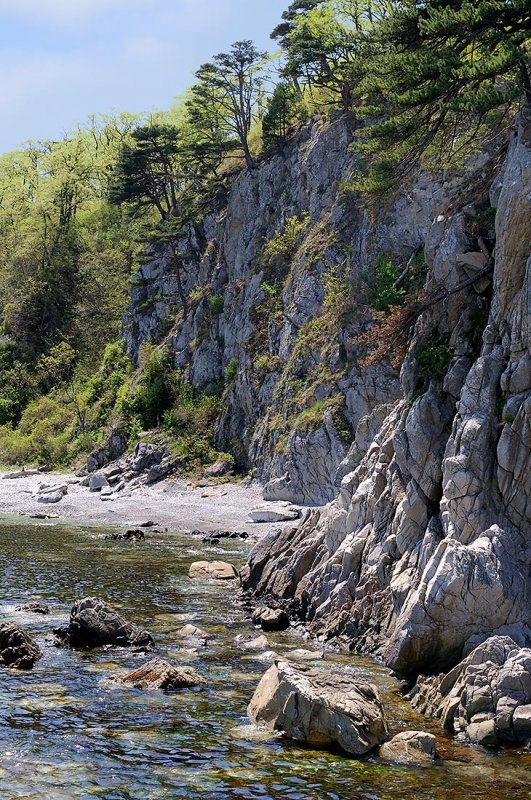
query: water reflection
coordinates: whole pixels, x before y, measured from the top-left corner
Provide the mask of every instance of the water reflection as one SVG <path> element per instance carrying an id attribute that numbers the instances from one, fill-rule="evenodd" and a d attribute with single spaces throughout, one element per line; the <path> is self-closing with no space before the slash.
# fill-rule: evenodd
<path id="1" fill-rule="evenodd" d="M 23 798 L 133 800 L 160 800 L 171 798 L 306 800 L 454 800 L 461 797 L 496 800 L 509 794 L 513 800 L 531 799 L 528 775 L 531 757 L 508 751 L 498 755 L 457 745 L 450 740 L 441 740 L 439 728 L 432 725 L 449 760 L 431 769 L 394 768 L 379 763 L 377 757 L 362 762 L 300 748 L 257 730 L 247 722 L 245 709 L 256 683 L 267 667 L 259 654 L 240 651 L 233 640 L 239 635 L 256 635 L 233 593 L 225 587 L 190 583 L 186 577 L 188 565 L 202 552 L 197 541 L 174 535 L 149 533 L 145 544 L 104 541 L 99 530 L 6 524 L 0 527 L 0 616 L 20 622 L 36 636 L 45 656 L 28 675 L 0 670 L 0 783 L 2 800 Z M 209 679 L 204 691 L 187 691 L 171 696 L 114 686 L 108 678 L 137 665 L 144 657 L 124 651 L 69 652 L 52 647 L 47 638 L 51 629 L 66 620 L 73 600 L 85 595 L 100 595 L 131 619 L 151 631 L 157 640 L 157 654 L 191 664 Z M 395 683 L 384 670 L 363 659 L 326 656 L 349 665 L 354 671 L 379 683 L 392 729 L 431 727 L 397 696 Z M 191 622 L 214 636 L 207 649 L 185 653 L 176 632 L 185 622 Z M 282 653 L 308 646 L 288 633 L 269 636 L 272 649 Z M 43 617 L 15 611 L 17 604 L 39 599 L 51 606 L 51 615 Z M 240 564 L 246 555 L 242 543 L 229 540 L 222 557 Z"/>

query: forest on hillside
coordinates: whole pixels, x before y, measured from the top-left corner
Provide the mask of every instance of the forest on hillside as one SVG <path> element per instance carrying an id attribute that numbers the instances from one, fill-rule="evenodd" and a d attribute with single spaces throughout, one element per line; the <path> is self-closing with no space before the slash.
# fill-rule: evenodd
<path id="1" fill-rule="evenodd" d="M 72 464 L 99 445 L 111 425 L 120 426 L 134 442 L 142 429 L 161 427 L 190 461 L 190 468 L 216 459 L 211 427 L 223 403 L 225 383 L 197 396 L 174 367 L 163 344 L 144 346 L 137 365 L 126 356 L 121 337 L 121 321 L 127 307 L 131 276 L 149 253 L 170 254 L 180 292 L 174 315 L 185 320 L 190 302 L 180 280 L 186 267 L 176 246 L 184 231 L 201 220 L 215 202 L 225 197 L 236 176 L 280 151 L 301 126 L 317 117 L 327 119 L 346 114 L 352 127 L 358 167 L 345 188 L 345 198 L 364 197 L 368 203 L 397 189 L 424 167 L 437 172 L 463 168 L 474 153 L 503 147 L 517 112 L 529 113 L 531 101 L 529 62 L 530 10 L 526 0 L 437 0 L 396 2 L 383 0 L 293 0 L 272 34 L 272 54 L 261 51 L 250 41 L 240 41 L 197 68 L 195 83 L 171 110 L 149 115 L 94 116 L 58 141 L 36 141 L 0 157 L 0 452 L 3 463 Z M 403 292 L 392 291 L 398 275 L 385 263 L 372 285 L 375 309 L 387 316 L 404 301 Z M 264 243 L 272 253 L 298 231 L 296 220 L 281 242 Z M 212 296 L 212 312 L 224 299 Z"/>

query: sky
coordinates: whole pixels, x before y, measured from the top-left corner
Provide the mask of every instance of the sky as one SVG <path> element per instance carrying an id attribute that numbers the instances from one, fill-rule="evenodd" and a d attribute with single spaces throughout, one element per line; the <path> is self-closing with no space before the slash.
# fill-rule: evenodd
<path id="1" fill-rule="evenodd" d="M 194 70 L 214 54 L 227 49 L 233 41 L 252 38 L 262 49 L 275 49 L 268 36 L 290 0 L 0 0 L 0 152 L 12 151 L 29 139 L 58 138 L 94 113 L 155 111 L 169 108 L 192 82 Z"/>

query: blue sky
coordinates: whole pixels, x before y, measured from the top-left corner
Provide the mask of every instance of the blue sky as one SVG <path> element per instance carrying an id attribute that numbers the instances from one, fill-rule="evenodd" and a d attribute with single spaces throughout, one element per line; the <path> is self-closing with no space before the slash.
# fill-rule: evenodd
<path id="1" fill-rule="evenodd" d="M 168 108 L 193 80 L 193 71 L 212 55 L 225 49 L 234 41 L 245 38 L 254 39 L 263 49 L 273 49 L 269 34 L 290 0 L 0 0 L 0 153 L 13 149 L 29 139 L 58 137 L 94 113 L 116 111 L 142 112 Z"/>

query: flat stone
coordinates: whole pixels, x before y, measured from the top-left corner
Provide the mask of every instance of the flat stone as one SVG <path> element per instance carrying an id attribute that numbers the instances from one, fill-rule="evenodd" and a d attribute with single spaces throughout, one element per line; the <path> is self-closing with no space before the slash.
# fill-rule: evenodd
<path id="1" fill-rule="evenodd" d="M 146 689 L 150 690 L 157 689 L 169 692 L 185 688 L 192 688 L 204 685 L 206 683 L 203 677 L 191 667 L 181 667 L 159 658 L 155 658 L 128 674 L 116 679 L 118 683 L 126 684 L 138 689 Z"/>
<path id="2" fill-rule="evenodd" d="M 188 575 L 192 579 L 200 579 L 233 580 L 238 578 L 238 573 L 235 567 L 227 562 L 219 561 L 214 561 L 210 562 L 204 561 L 199 561 L 191 564 Z"/>
<path id="3" fill-rule="evenodd" d="M 41 615 L 48 615 L 50 612 L 50 607 L 43 603 L 35 602 L 31 602 L 20 606 L 19 605 L 16 609 L 17 612 L 38 614 Z"/>
<path id="4" fill-rule="evenodd" d="M 255 523 L 279 522 L 288 521 L 293 521 L 297 519 L 301 516 L 300 510 L 288 508 L 284 509 L 278 509 L 265 507 L 261 507 L 252 510 L 249 514 L 249 521 Z"/>
<path id="5" fill-rule="evenodd" d="M 254 652 L 266 651 L 269 647 L 269 643 L 265 635 L 262 635 L 250 641 L 239 643 L 240 648 L 246 651 L 256 651 Z"/>

